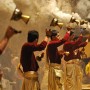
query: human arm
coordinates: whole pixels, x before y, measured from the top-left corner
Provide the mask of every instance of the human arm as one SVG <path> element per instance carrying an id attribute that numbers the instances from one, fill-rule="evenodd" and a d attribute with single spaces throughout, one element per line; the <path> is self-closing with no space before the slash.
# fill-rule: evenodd
<path id="1" fill-rule="evenodd" d="M 65 43 L 68 39 L 70 35 L 70 31 L 68 31 L 68 33 L 67 31 L 65 35 L 62 39 L 50 42 L 49 45 L 51 45 L 57 47 Z"/>
<path id="2" fill-rule="evenodd" d="M 79 44 L 79 49 L 81 47 L 85 47 L 88 43 L 88 38 L 86 41 Z"/>
<path id="3" fill-rule="evenodd" d="M 74 44 L 76 50 L 78 48 L 84 47 L 88 44 L 88 40 L 87 38 L 85 42 L 80 41 L 77 45 L 75 42 L 75 46 Z"/>
<path id="4" fill-rule="evenodd" d="M 11 29 L 13 28 L 9 26 L 7 29 L 7 30 L 3 38 L 0 42 L 0 53 L 1 55 L 7 45 L 9 41 L 9 40 L 15 33 L 13 29 Z"/>
<path id="5" fill-rule="evenodd" d="M 73 42 L 73 46 L 74 45 L 78 46 L 81 42 L 83 38 L 82 34 L 81 33 L 77 40 Z"/>
<path id="6" fill-rule="evenodd" d="M 45 33 L 46 31 L 46 35 L 44 39 L 41 43 L 34 46 L 34 51 L 39 51 L 44 50 L 48 42 L 49 38 L 51 34 L 51 30 L 50 29 L 48 30 L 46 29 Z"/>

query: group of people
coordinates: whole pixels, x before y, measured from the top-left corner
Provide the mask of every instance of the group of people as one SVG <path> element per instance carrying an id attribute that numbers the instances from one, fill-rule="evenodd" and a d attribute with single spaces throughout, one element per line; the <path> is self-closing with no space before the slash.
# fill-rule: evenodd
<path id="1" fill-rule="evenodd" d="M 45 49 L 46 47 L 46 55 L 49 67 L 48 78 L 48 90 L 81 90 L 82 88 L 82 74 L 81 69 L 79 63 L 80 58 L 81 60 L 81 56 L 79 48 L 84 47 L 87 45 L 88 41 L 88 39 L 84 42 L 82 42 L 83 37 L 81 33 L 79 37 L 77 37 L 73 34 L 75 33 L 71 31 L 71 27 L 67 27 L 67 31 L 65 35 L 62 39 L 59 39 L 59 35 L 57 30 L 46 30 L 46 35 L 44 40 L 39 44 L 38 45 L 39 33 L 35 30 L 31 30 L 28 32 L 27 41 L 22 47 L 21 52 L 20 63 L 18 67 L 19 71 L 24 78 L 22 88 L 22 90 L 41 90 L 40 88 L 40 84 L 38 80 L 38 74 L 37 72 L 39 68 L 39 66 L 35 57 L 34 52 L 37 51 L 41 51 Z M 63 45 L 63 50 L 58 50 L 59 45 L 60 46 Z M 62 64 L 62 57 L 64 57 L 64 64 Z M 50 38 L 50 42 L 49 40 Z"/>
<path id="2" fill-rule="evenodd" d="M 21 50 L 20 63 L 18 66 L 18 70 L 23 77 L 24 79 L 23 78 L 22 90 L 41 90 L 40 88 L 40 84 L 38 78 L 38 74 L 37 72 L 39 68 L 39 66 L 36 59 L 34 52 L 39 51 L 41 51 L 45 49 L 46 47 L 46 53 L 47 61 L 49 66 L 48 79 L 48 90 L 81 90 L 82 88 L 82 74 L 81 69 L 79 63 L 80 58 L 81 60 L 81 54 L 79 48 L 84 47 L 87 45 L 88 41 L 88 39 L 84 42 L 82 42 L 83 37 L 81 33 L 79 37 L 76 37 L 75 35 L 73 31 L 72 33 L 71 27 L 67 27 L 67 31 L 65 35 L 61 40 L 59 37 L 59 32 L 56 30 L 46 30 L 46 35 L 44 40 L 39 44 L 38 45 L 39 35 L 38 31 L 34 30 L 31 30 L 28 32 L 27 41 L 22 47 Z M 0 45 L 0 54 L 2 53 L 6 46 L 9 40 L 15 33 L 15 32 L 12 27 L 9 26 L 3 39 L 1 40 Z M 60 46 L 63 45 L 63 49 L 62 50 L 58 50 L 59 45 Z M 63 63 L 62 62 L 62 57 L 64 58 Z M 50 38 L 50 42 L 49 40 Z"/>

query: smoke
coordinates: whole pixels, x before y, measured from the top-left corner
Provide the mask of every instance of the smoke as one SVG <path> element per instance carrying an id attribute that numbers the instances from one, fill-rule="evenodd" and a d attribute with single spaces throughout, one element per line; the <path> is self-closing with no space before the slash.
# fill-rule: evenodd
<path id="1" fill-rule="evenodd" d="M 45 17 L 49 18 L 50 17 L 54 17 L 58 18 L 60 22 L 68 23 L 69 22 L 72 15 L 72 9 L 75 8 L 71 6 L 72 2 L 77 2 L 75 1 L 74 1 L 70 2 L 72 1 L 62 0 L 34 0 L 36 1 L 32 0 L 14 0 L 14 3 L 13 0 L 6 0 L 2 1 L 2 0 L 0 1 L 1 5 L 0 3 L 0 9 L 1 7 L 0 12 L 3 11 L 0 14 L 0 17 L 5 17 L 1 19 L 0 20 L 2 22 L 2 26 L 4 21 L 5 23 L 4 19 L 6 20 L 6 21 L 9 20 L 12 14 L 13 10 L 15 7 L 19 7 L 22 11 L 30 15 L 31 15 L 31 23 L 28 24 L 31 24 L 36 22 L 36 18 L 38 23 L 39 21 L 40 23 L 40 19 L 42 16 L 44 20 L 44 18 L 46 19 Z M 78 19 L 81 19 L 81 17 L 90 17 L 89 10 L 90 12 L 90 1 L 88 0 L 79 0 L 76 6 L 76 11 L 74 12 L 78 12 L 73 15 Z M 8 16 L 6 18 L 5 14 L 6 15 Z M 9 15 L 7 15 L 8 12 Z M 83 13 L 84 12 L 86 13 Z"/>
<path id="2" fill-rule="evenodd" d="M 14 57 L 11 61 L 11 62 L 13 65 L 13 66 L 17 67 L 19 61 L 19 57 L 15 56 L 17 57 Z"/>
<path id="3" fill-rule="evenodd" d="M 15 3 L 23 6 L 29 6 L 31 1 L 29 0 L 14 0 Z"/>
<path id="4" fill-rule="evenodd" d="M 57 0 L 49 0 L 45 6 L 41 8 L 41 13 L 50 14 L 48 15 L 53 15 L 53 17 L 58 17 L 56 18 L 60 19 L 60 21 L 64 22 L 68 22 L 70 19 L 72 15 L 67 13 L 62 12 L 58 7 L 58 5 L 56 1 Z"/>
<path id="5" fill-rule="evenodd" d="M 41 16 L 41 15 L 49 17 L 47 16 L 56 17 L 60 20 L 60 21 L 66 23 L 64 22 L 69 22 L 70 19 L 72 15 L 72 11 L 71 13 L 72 9 L 72 8 L 69 1 L 67 2 L 68 1 L 56 0 L 34 0 L 36 1 L 30 0 L 32 1 L 28 0 L 24 1 L 26 0 L 18 1 L 20 0 L 14 0 L 17 6 L 21 8 L 19 5 L 24 6 L 23 8 L 23 12 L 24 10 L 26 13 L 26 9 L 27 7 L 27 12 L 30 11 L 29 13 L 34 16 L 32 18 L 34 17 L 36 20 L 36 18 Z M 78 15 L 75 14 L 76 17 L 80 18 L 81 17 L 77 14 Z"/>
<path id="6" fill-rule="evenodd" d="M 86 16 L 87 18 L 90 13 L 90 0 L 80 0 L 76 6 L 76 12 L 80 14 L 82 18 L 84 18 L 85 20 Z"/>
<path id="7" fill-rule="evenodd" d="M 47 26 L 47 22 L 48 24 L 53 17 L 60 19 L 59 20 L 59 21 L 67 24 L 70 20 L 70 19 L 72 16 L 72 15 L 77 19 L 81 20 L 83 18 L 84 20 L 87 16 L 89 19 L 90 15 L 89 13 L 90 9 L 90 1 L 88 0 L 82 0 L 84 1 L 80 0 L 77 1 L 73 0 L 75 1 L 69 0 L 70 1 L 64 0 L 34 0 L 36 1 L 30 0 L 24 0 L 20 1 L 18 0 L 14 0 L 14 1 L 18 7 L 22 9 L 23 12 L 28 13 L 31 17 L 31 21 L 28 26 L 33 27 L 31 26 L 36 27 L 37 27 L 36 24 L 39 23 L 43 22 L 42 25 L 44 27 L 46 23 Z M 75 13 L 73 14 L 72 10 L 76 10 L 74 11 Z M 39 28 L 42 26 L 40 25 L 41 26 L 37 28 Z M 74 5 L 75 7 L 72 6 Z M 86 13 L 83 13 L 84 12 Z"/>
<path id="8" fill-rule="evenodd" d="M 44 29 L 45 29 L 49 26 L 50 28 L 50 23 L 52 19 L 53 18 L 57 18 L 59 21 L 60 22 L 67 24 L 70 20 L 72 16 L 72 15 L 77 19 L 81 20 L 83 18 L 85 19 L 86 17 L 90 18 L 90 0 L 5 0 L 0 0 L 0 25 L 2 32 L 0 32 L 0 37 L 4 31 L 3 29 L 7 27 L 9 25 L 10 19 L 14 10 L 16 7 L 20 9 L 23 13 L 24 14 L 31 16 L 31 18 L 28 24 L 26 25 L 21 19 L 21 22 L 19 21 L 16 22 L 16 21 L 11 24 L 14 26 L 14 27 L 19 29 L 20 27 L 20 30 L 23 30 L 22 34 L 19 36 L 17 36 L 13 37 L 11 42 L 9 42 L 8 46 L 12 49 L 13 53 L 17 53 L 16 56 L 18 56 L 20 53 L 21 48 L 22 44 L 26 41 L 27 30 L 31 29 L 35 29 L 39 31 L 40 32 L 40 36 L 41 38 L 39 39 L 43 39 L 44 35 Z M 10 66 L 9 64 L 12 73 L 11 74 L 11 75 L 9 74 L 8 73 L 8 77 L 11 76 L 12 75 L 12 77 L 12 78 L 16 76 L 14 75 L 13 74 L 15 74 L 15 65 L 16 67 L 19 61 L 19 57 L 14 57 L 13 58 L 10 63 L 12 65 Z M 8 63 L 5 63 L 3 64 L 7 66 L 7 68 L 5 68 L 5 70 L 10 71 L 8 67 L 8 66 L 9 61 Z M 71 1 L 72 1 L 73 5 L 74 4 L 73 2 L 76 2 L 76 6 L 74 8 L 71 4 Z M 3 56 L 5 59 L 6 60 L 11 56 L 7 55 L 9 56 L 8 58 L 5 56 Z M 73 11 L 72 13 L 73 7 L 75 11 Z M 1 58 L 2 62 L 3 62 L 2 56 Z M 87 27 L 90 28 L 90 25 Z M 17 44 L 18 42 L 19 44 L 19 45 Z M 8 54 L 7 52 L 6 55 Z M 19 89 L 14 89 L 17 90 Z M 65 32 L 64 30 L 63 32 Z M 74 12 L 76 13 L 73 13 Z"/>
<path id="9" fill-rule="evenodd" d="M 82 16 L 80 17 L 84 19 L 90 18 L 90 0 L 81 0 L 77 3 L 76 8 L 76 12 L 80 14 L 78 15 Z M 85 27 L 90 33 L 90 24 L 89 22 L 86 26 L 84 23 L 83 27 Z"/>
<path id="10" fill-rule="evenodd" d="M 12 1 L 14 0 L 0 0 L 0 27 L 3 27 L 0 29 L 4 28 L 2 29 L 6 29 L 6 28 L 9 23 L 11 17 L 13 13 L 16 6 L 14 2 Z"/>

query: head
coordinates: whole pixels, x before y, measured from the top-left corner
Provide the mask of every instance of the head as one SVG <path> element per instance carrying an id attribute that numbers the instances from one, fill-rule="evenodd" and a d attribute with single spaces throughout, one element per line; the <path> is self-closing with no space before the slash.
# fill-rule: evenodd
<path id="1" fill-rule="evenodd" d="M 76 41 L 79 37 L 78 36 L 74 36 L 73 41 Z"/>
<path id="2" fill-rule="evenodd" d="M 69 23 L 66 27 L 67 30 L 70 31 L 73 29 L 71 25 L 70 27 Z"/>
<path id="3" fill-rule="evenodd" d="M 72 31 L 70 31 L 70 36 L 68 40 L 68 41 L 72 41 L 75 36 L 74 32 Z"/>
<path id="4" fill-rule="evenodd" d="M 68 40 L 71 41 L 74 37 L 74 32 L 72 30 L 73 28 L 69 25 L 68 24 L 66 28 L 68 31 L 72 31 L 70 32 L 70 36 Z"/>
<path id="5" fill-rule="evenodd" d="M 39 35 L 38 31 L 34 30 L 32 30 L 28 32 L 28 37 L 27 38 L 28 42 L 38 42 Z"/>
<path id="6" fill-rule="evenodd" d="M 56 30 L 52 30 L 51 33 L 51 40 L 58 40 L 58 36 L 59 32 Z"/>

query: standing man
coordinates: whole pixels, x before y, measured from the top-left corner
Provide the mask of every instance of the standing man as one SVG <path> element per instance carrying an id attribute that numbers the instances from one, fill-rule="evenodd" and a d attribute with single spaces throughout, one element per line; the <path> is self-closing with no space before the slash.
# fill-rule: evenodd
<path id="1" fill-rule="evenodd" d="M 0 42 L 0 53 L 1 55 L 7 45 L 9 41 L 9 40 L 15 33 L 14 29 L 13 28 L 9 26 L 7 29 L 7 30 L 3 38 Z"/>
<path id="2" fill-rule="evenodd" d="M 27 42 L 22 46 L 21 53 L 20 63 L 23 69 L 22 73 L 23 73 L 24 80 L 23 81 L 22 90 L 40 90 L 40 86 L 38 80 L 38 75 L 37 70 L 38 72 L 39 67 L 34 54 L 35 51 L 39 51 L 44 50 L 47 44 L 48 38 L 47 31 L 46 34 L 47 36 L 45 38 L 40 44 L 36 44 L 38 43 L 39 35 L 38 31 L 34 30 L 32 30 L 28 32 Z"/>
<path id="3" fill-rule="evenodd" d="M 66 89 L 69 90 L 81 90 L 82 89 L 81 84 L 82 86 L 82 75 L 81 70 L 79 64 L 80 54 L 78 49 L 81 47 L 83 47 L 87 45 L 87 42 L 82 43 L 82 37 L 83 39 L 82 34 L 77 38 L 76 39 L 74 34 L 72 34 L 68 40 L 67 41 L 66 43 L 65 41 L 63 48 L 65 52 L 69 52 L 69 54 L 68 55 L 64 55 L 64 59 L 66 62 Z"/>
<path id="4" fill-rule="evenodd" d="M 67 40 L 68 40 L 70 33 L 70 31 L 66 32 L 66 33 L 63 39 L 59 40 L 58 37 L 58 31 L 56 30 L 52 30 L 51 37 L 50 36 L 51 40 L 48 44 L 47 47 L 47 51 L 46 49 L 47 53 L 47 59 L 49 63 L 49 67 L 48 80 L 48 90 L 62 90 L 64 80 L 63 82 L 63 73 L 61 65 L 61 60 L 62 56 L 63 55 L 59 54 L 58 47 L 65 43 L 66 41 Z"/>

